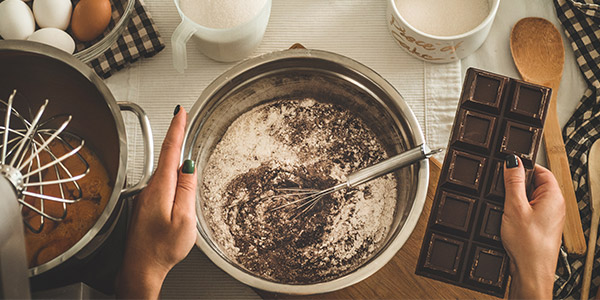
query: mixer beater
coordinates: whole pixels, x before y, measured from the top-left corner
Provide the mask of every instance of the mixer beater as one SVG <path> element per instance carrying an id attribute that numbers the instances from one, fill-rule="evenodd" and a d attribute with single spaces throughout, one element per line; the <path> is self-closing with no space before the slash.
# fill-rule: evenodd
<path id="1" fill-rule="evenodd" d="M 47 99 L 30 121 L 13 107 L 17 93 L 15 89 L 6 102 L 0 99 L 0 207 L 0 280 L 0 298 L 29 298 L 29 282 L 27 272 L 27 260 L 25 254 L 25 237 L 23 223 L 34 233 L 40 233 L 44 227 L 44 220 L 61 221 L 67 216 L 67 204 L 79 201 L 83 194 L 77 181 L 85 176 L 89 171 L 89 164 L 78 152 L 83 148 L 84 140 L 64 130 L 71 120 L 71 116 L 59 115 L 41 120 L 48 103 Z M 62 209 L 51 211 L 45 201 L 57 202 Z M 39 225 L 31 223 L 37 218 L 27 217 L 31 212 L 39 217 Z M 68 168 L 65 163 L 70 160 L 71 167 L 75 161 L 75 168 Z M 77 147 L 71 145 L 72 140 Z"/>
<path id="2" fill-rule="evenodd" d="M 37 221 L 35 218 L 24 218 L 24 222 L 28 229 L 36 233 L 42 232 L 45 224 L 44 220 L 61 221 L 67 216 L 67 204 L 79 201 L 83 195 L 80 185 L 76 182 L 89 172 L 89 165 L 83 157 L 78 153 L 84 146 L 84 140 L 73 134 L 64 131 L 71 120 L 71 115 L 56 115 L 42 121 L 43 114 L 48 104 L 48 100 L 41 106 L 31 121 L 13 107 L 18 92 L 14 90 L 7 101 L 0 100 L 0 113 L 5 118 L 0 127 L 1 148 L 0 165 L 0 177 L 6 178 L 13 185 L 16 199 L 20 204 L 24 215 L 30 210 L 40 217 Z M 66 166 L 65 161 L 70 160 L 77 160 L 77 174 Z M 48 209 L 45 200 L 59 203 L 62 209 Z M 55 128 L 55 124 L 61 124 Z"/>

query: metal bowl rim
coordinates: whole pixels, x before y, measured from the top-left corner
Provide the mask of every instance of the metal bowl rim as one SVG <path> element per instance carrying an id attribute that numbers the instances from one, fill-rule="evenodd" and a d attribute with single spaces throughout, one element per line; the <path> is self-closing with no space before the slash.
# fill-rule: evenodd
<path id="1" fill-rule="evenodd" d="M 429 177 L 429 160 L 422 160 L 418 173 L 418 184 L 413 205 L 403 226 L 397 235 L 377 257 L 348 274 L 336 279 L 321 283 L 298 285 L 279 283 L 267 280 L 243 271 L 232 265 L 215 252 L 200 234 L 201 226 L 197 215 L 197 238 L 196 245 L 208 256 L 210 260 L 234 278 L 248 285 L 271 292 L 291 294 L 315 294 L 335 291 L 362 281 L 376 272 L 392 259 L 408 238 L 414 229 L 421 214 L 425 201 Z M 290 49 L 265 54 L 260 56 L 248 59 L 224 72 L 206 87 L 190 111 L 184 139 L 181 160 L 191 157 L 195 141 L 194 125 L 202 111 L 206 108 L 207 101 L 227 83 L 251 69 L 261 65 L 287 59 L 296 58 L 309 60 L 314 59 L 326 60 L 343 66 L 371 80 L 389 94 L 397 97 L 395 103 L 402 112 L 406 114 L 406 120 L 413 129 L 414 141 L 416 145 L 426 142 L 420 126 L 414 114 L 398 91 L 387 81 L 372 69 L 350 58 L 328 51 L 309 49 Z"/>
<path id="2" fill-rule="evenodd" d="M 90 81 L 102 96 L 109 110 L 112 114 L 116 123 L 117 135 L 119 138 L 119 161 L 115 183 L 110 198 L 98 219 L 92 227 L 79 241 L 66 251 L 57 257 L 41 265 L 29 268 L 29 276 L 32 277 L 43 273 L 52 269 L 71 258 L 85 248 L 96 236 L 106 224 L 116 207 L 120 197 L 121 192 L 121 188 L 124 184 L 127 166 L 127 145 L 125 127 L 120 110 L 111 92 L 94 71 L 78 59 L 59 49 L 39 43 L 28 41 L 4 40 L 0 42 L 0 55 L 4 52 L 19 52 L 42 56 L 63 63 L 72 68 L 85 78 Z"/>

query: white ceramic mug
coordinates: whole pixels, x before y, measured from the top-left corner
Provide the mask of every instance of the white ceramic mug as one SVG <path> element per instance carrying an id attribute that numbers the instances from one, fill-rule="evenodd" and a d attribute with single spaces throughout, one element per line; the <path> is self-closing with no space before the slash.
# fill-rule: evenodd
<path id="1" fill-rule="evenodd" d="M 175 5 L 182 20 L 173 33 L 171 40 L 173 47 L 173 62 L 175 69 L 182 73 L 187 67 L 187 59 L 186 44 L 191 38 L 201 52 L 207 56 L 215 60 L 225 62 L 237 61 L 248 57 L 260 43 L 266 29 L 270 15 L 272 0 L 267 0 L 265 4 L 258 13 L 249 21 L 232 28 L 210 28 L 197 24 L 184 14 L 180 7 L 180 0 L 174 0 Z"/>
<path id="2" fill-rule="evenodd" d="M 394 0 L 388 0 L 387 15 L 387 21 L 390 32 L 395 41 L 405 50 L 410 54 L 422 60 L 435 63 L 445 63 L 457 61 L 471 54 L 481 46 L 487 37 L 497 12 L 500 0 L 488 0 L 490 5 L 490 11 L 484 20 L 476 27 L 471 30 L 461 34 L 452 36 L 436 36 L 420 31 L 406 21 L 400 14 Z"/>

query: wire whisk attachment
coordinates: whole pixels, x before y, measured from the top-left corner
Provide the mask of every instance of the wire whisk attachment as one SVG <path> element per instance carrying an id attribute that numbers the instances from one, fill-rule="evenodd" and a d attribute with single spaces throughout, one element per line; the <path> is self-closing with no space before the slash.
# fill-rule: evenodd
<path id="1" fill-rule="evenodd" d="M 264 199 L 280 199 L 289 200 L 284 204 L 280 205 L 270 209 L 270 211 L 276 211 L 290 206 L 294 206 L 293 208 L 296 212 L 292 218 L 296 218 L 310 211 L 321 199 L 330 194 L 343 189 L 354 187 L 384 175 L 402 167 L 409 165 L 427 158 L 442 151 L 442 148 L 431 150 L 427 145 L 423 144 L 396 155 L 371 166 L 364 168 L 347 176 L 347 181 L 325 189 L 295 188 L 281 188 L 276 190 L 283 193 L 267 197 Z"/>
<path id="2" fill-rule="evenodd" d="M 15 89 L 6 102 L 0 99 L 0 115 L 4 118 L 0 124 L 0 174 L 9 180 L 14 186 L 18 201 L 21 205 L 24 223 L 33 232 L 38 233 L 43 230 L 46 218 L 55 221 L 61 221 L 66 218 L 68 204 L 77 202 L 82 198 L 83 192 L 77 181 L 85 176 L 89 171 L 89 163 L 78 153 L 84 147 L 84 140 L 74 134 L 64 131 L 73 118 L 69 115 L 56 115 L 42 121 L 42 117 L 50 101 L 46 100 L 30 121 L 21 113 L 14 108 L 16 93 Z"/>

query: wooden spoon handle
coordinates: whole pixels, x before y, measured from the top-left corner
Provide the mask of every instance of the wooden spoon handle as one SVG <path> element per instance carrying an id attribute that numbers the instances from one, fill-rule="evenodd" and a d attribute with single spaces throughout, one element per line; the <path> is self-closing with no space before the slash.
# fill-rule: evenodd
<path id="1" fill-rule="evenodd" d="M 591 281 L 591 275 L 593 267 L 594 261 L 594 255 L 596 246 L 598 227 L 600 214 L 596 210 L 592 211 L 592 216 L 588 246 L 587 254 L 585 264 L 584 274 L 583 278 L 581 294 L 581 300 L 588 300 Z"/>
<path id="2" fill-rule="evenodd" d="M 566 216 L 563 231 L 563 240 L 566 251 L 573 254 L 580 255 L 584 255 L 586 251 L 586 244 L 574 190 L 570 169 L 559 123 L 556 111 L 556 95 L 558 91 L 558 84 L 553 85 L 553 93 L 551 98 L 551 102 L 546 120 L 543 134 L 543 138 L 546 149 L 548 165 L 558 182 L 565 200 L 566 212 Z"/>

